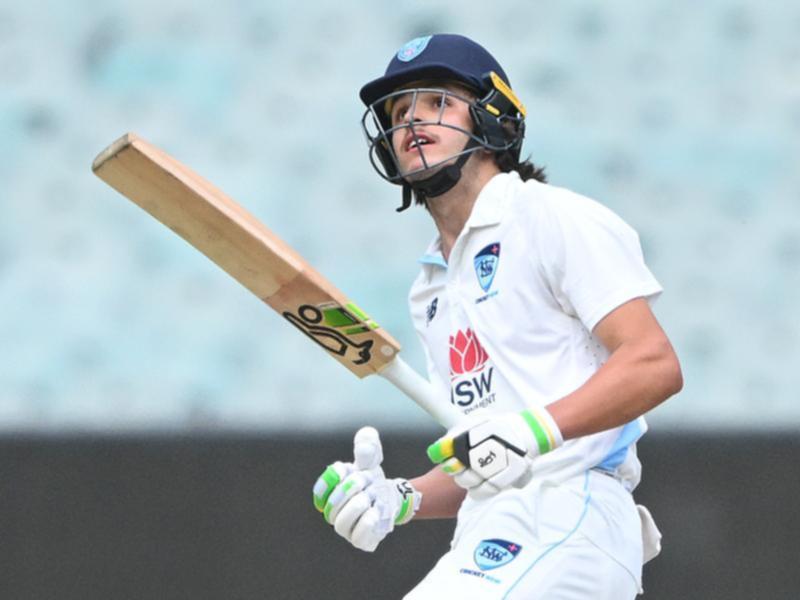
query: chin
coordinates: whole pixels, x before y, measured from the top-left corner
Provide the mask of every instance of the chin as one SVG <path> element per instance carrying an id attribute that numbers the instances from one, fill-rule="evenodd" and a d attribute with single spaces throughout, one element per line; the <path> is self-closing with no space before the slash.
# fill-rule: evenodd
<path id="1" fill-rule="evenodd" d="M 427 179 L 446 166 L 453 163 L 455 161 L 448 161 L 448 163 L 435 165 L 426 169 L 421 161 L 415 160 L 414 162 L 403 169 L 403 172 L 410 174 L 404 176 L 405 179 L 411 182 Z M 430 163 L 436 163 L 439 159 L 426 159 Z"/>

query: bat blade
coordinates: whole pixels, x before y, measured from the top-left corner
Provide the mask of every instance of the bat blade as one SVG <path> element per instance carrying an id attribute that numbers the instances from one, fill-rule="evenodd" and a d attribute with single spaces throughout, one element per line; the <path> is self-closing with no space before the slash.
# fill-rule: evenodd
<path id="1" fill-rule="evenodd" d="M 195 247 L 359 377 L 379 373 L 406 393 L 445 427 L 451 427 L 461 414 L 450 403 L 438 401 L 430 385 L 399 358 L 400 344 L 297 253 L 251 214 L 205 179 L 158 148 L 133 133 L 128 133 L 117 140 L 99 154 L 91 166 L 95 174 Z"/>

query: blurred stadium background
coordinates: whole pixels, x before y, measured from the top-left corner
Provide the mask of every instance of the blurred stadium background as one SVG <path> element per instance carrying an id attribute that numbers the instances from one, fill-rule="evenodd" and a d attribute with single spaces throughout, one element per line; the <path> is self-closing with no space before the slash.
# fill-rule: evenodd
<path id="1" fill-rule="evenodd" d="M 650 266 L 667 291 L 655 307 L 683 362 L 686 390 L 650 415 L 652 432 L 639 447 L 647 462 L 641 492 L 665 530 L 665 554 L 646 568 L 646 598 L 800 598 L 797 558 L 800 428 L 800 168 L 800 4 L 783 1 L 571 1 L 294 3 L 124 0 L 0 2 L 0 300 L 0 525 L 3 598 L 316 598 L 386 598 L 398 598 L 447 544 L 449 524 L 423 524 L 402 532 L 374 557 L 348 550 L 319 520 L 310 505 L 310 484 L 327 461 L 347 457 L 351 432 L 366 423 L 385 431 L 388 461 L 407 475 L 436 429 L 422 412 L 382 381 L 359 382 L 196 252 L 91 175 L 90 164 L 96 153 L 128 129 L 165 148 L 239 200 L 341 287 L 402 342 L 409 361 L 421 370 L 424 364 L 406 312 L 405 294 L 433 228 L 423 211 L 394 214 L 401 192 L 373 174 L 359 127 L 358 87 L 379 74 L 403 41 L 435 31 L 461 32 L 485 44 L 504 66 L 530 113 L 525 153 L 546 167 L 551 181 L 603 201 L 639 230 Z"/>

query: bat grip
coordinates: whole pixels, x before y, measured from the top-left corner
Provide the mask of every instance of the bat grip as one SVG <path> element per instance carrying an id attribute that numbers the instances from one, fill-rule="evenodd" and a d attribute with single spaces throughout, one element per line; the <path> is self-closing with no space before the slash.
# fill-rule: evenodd
<path id="1" fill-rule="evenodd" d="M 384 367 L 378 374 L 387 380 L 409 397 L 428 413 L 441 425 L 448 430 L 463 418 L 463 414 L 445 398 L 440 394 L 436 392 L 433 386 L 413 369 L 398 355 Z"/>

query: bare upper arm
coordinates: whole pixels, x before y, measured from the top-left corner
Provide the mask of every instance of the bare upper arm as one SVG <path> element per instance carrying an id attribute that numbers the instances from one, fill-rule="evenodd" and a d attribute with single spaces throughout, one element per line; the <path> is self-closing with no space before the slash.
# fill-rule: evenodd
<path id="1" fill-rule="evenodd" d="M 646 298 L 636 298 L 621 305 L 610 312 L 595 326 L 593 333 L 606 347 L 612 353 L 624 343 L 649 341 L 658 344 L 669 344 L 669 340 L 651 310 Z"/>

